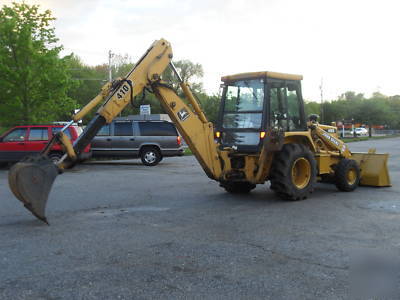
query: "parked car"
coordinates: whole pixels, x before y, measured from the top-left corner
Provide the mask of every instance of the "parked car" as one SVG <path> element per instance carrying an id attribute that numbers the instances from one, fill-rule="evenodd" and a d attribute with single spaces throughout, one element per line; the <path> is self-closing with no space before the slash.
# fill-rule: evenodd
<path id="1" fill-rule="evenodd" d="M 54 133 L 58 132 L 64 127 L 61 125 L 28 125 L 26 126 L 17 126 L 9 130 L 0 137 L 0 164 L 5 165 L 3 164 L 16 162 L 27 156 L 38 153 L 43 150 L 47 143 L 52 137 Z M 49 157 L 55 162 L 59 160 L 62 156 L 64 154 L 60 145 L 53 145 L 49 153 Z M 82 131 L 78 126 L 70 126 L 64 133 L 69 137 L 72 142 L 74 142 Z M 83 160 L 90 158 L 91 154 L 90 144 L 88 145 L 78 159 Z"/>
<path id="2" fill-rule="evenodd" d="M 364 136 L 368 135 L 368 130 L 366 128 L 360 127 L 359 128 L 355 128 L 354 130 L 356 135 L 359 136 Z M 350 131 L 351 135 L 354 135 L 354 133 L 352 130 L 351 133 Z"/>
<path id="3" fill-rule="evenodd" d="M 92 151 L 93 157 L 124 158 L 135 158 L 140 157 L 143 164 L 149 166 L 155 166 L 161 161 L 163 157 L 174 156 L 183 156 L 184 149 L 181 144 L 181 138 L 173 123 L 166 121 L 146 121 L 124 120 L 114 120 L 110 125 L 106 125 L 101 129 L 97 135 L 92 141 Z"/>

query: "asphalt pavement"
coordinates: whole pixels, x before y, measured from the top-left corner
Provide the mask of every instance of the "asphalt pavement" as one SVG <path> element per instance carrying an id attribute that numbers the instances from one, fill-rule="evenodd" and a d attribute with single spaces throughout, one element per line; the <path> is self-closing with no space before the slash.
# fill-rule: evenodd
<path id="1" fill-rule="evenodd" d="M 387 152 L 391 155 L 389 165 L 393 188 L 362 187 L 351 193 L 338 192 L 333 185 L 319 184 L 309 200 L 290 202 L 279 200 L 269 189 L 269 184 L 259 185 L 250 195 L 230 195 L 205 176 L 194 157 L 190 156 L 164 159 L 157 167 L 144 167 L 139 160 L 91 163 L 80 165 L 57 178 L 49 199 L 47 210 L 50 227 L 38 221 L 12 196 L 7 183 L 7 170 L 0 170 L 0 299 L 341 299 L 349 297 L 351 253 L 364 249 L 397 249 L 400 245 L 400 138 L 350 143 L 352 151 L 367 151 L 368 147 L 376 147 L 379 152 Z"/>

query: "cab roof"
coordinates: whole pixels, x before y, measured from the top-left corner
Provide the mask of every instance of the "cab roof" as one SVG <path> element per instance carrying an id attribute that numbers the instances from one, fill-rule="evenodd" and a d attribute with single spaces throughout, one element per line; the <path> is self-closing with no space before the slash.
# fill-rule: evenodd
<path id="1" fill-rule="evenodd" d="M 231 75 L 229 75 L 221 77 L 221 81 L 226 82 L 248 79 L 260 78 L 264 77 L 277 79 L 290 80 L 302 80 L 303 76 L 301 75 L 282 73 L 267 71 L 263 71 L 259 72 L 252 72 L 242 73 Z"/>

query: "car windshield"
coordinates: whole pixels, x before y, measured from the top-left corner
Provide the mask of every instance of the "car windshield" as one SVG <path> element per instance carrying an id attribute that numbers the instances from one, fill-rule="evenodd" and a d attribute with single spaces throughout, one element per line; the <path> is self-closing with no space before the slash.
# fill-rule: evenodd
<path id="1" fill-rule="evenodd" d="M 262 113 L 264 101 L 264 83 L 262 79 L 256 79 L 252 80 L 245 80 L 237 81 L 227 86 L 225 91 L 223 120 L 222 124 L 224 128 L 230 129 L 239 128 L 247 128 L 258 129 L 261 127 L 262 119 Z"/>

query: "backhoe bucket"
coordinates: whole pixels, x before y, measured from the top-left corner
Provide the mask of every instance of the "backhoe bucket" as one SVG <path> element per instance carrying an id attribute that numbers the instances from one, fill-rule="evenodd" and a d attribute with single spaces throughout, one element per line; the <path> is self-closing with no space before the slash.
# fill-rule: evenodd
<path id="1" fill-rule="evenodd" d="M 52 186 L 55 179 L 59 173 L 58 167 L 47 157 L 40 155 L 42 156 L 28 157 L 14 165 L 9 172 L 9 185 L 12 192 L 24 205 L 32 214 L 42 221 L 48 224 L 45 214 L 46 203 Z"/>
<path id="2" fill-rule="evenodd" d="M 388 170 L 387 163 L 389 154 L 377 154 L 373 148 L 367 153 L 352 153 L 351 158 L 357 161 L 360 167 L 361 172 L 361 176 L 360 185 L 368 186 L 385 187 L 391 186 L 390 176 Z"/>

